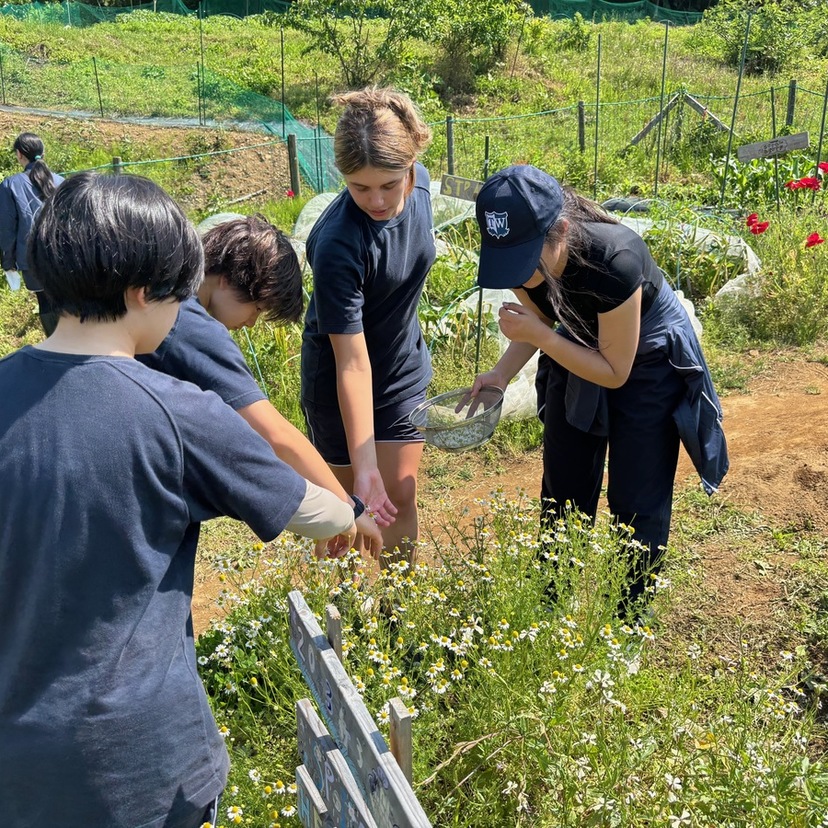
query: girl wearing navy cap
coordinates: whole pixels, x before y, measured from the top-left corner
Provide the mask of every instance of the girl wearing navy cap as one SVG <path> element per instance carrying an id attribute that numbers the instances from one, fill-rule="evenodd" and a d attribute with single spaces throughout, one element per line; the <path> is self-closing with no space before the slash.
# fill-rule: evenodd
<path id="1" fill-rule="evenodd" d="M 544 425 L 542 500 L 542 521 L 555 521 L 568 503 L 595 519 L 608 452 L 608 505 L 616 520 L 632 528 L 633 538 L 643 545 L 645 553 L 630 573 L 623 609 L 630 612 L 644 591 L 647 576 L 659 566 L 669 533 L 679 442 L 683 441 L 709 495 L 716 490 L 729 466 L 721 423 L 722 413 L 701 349 L 688 316 L 640 236 L 571 190 L 562 189 L 554 178 L 534 167 L 523 165 L 503 169 L 485 182 L 476 201 L 476 213 L 481 232 L 479 283 L 483 288 L 512 288 L 520 303 L 505 302 L 499 312 L 499 325 L 510 344 L 494 369 L 475 378 L 473 394 L 487 384 L 505 388 L 536 351 L 540 349 L 537 382 L 539 416 Z"/>
<path id="2" fill-rule="evenodd" d="M 318 219 L 307 240 L 307 258 L 313 272 L 314 287 L 307 314 L 302 349 L 302 402 L 310 438 L 346 489 L 358 496 L 381 522 L 394 522 L 382 531 L 386 549 L 412 559 L 418 533 L 417 478 L 423 447 L 422 436 L 409 424 L 408 415 L 423 399 L 432 374 L 429 356 L 419 325 L 416 307 L 435 255 L 428 173 L 416 160 L 429 143 L 432 135 L 408 97 L 391 89 L 369 88 L 335 97 L 334 102 L 345 107 L 334 136 L 335 160 L 347 186 Z"/>

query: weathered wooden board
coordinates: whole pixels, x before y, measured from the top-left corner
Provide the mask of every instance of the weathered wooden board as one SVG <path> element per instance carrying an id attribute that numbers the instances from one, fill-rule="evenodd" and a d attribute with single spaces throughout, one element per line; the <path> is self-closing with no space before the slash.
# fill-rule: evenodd
<path id="1" fill-rule="evenodd" d="M 455 197 L 456 198 L 469 201 L 475 201 L 483 183 L 482 181 L 464 178 L 447 174 L 443 174 L 441 181 L 441 194 Z"/>
<path id="2" fill-rule="evenodd" d="M 291 645 L 301 670 L 332 735 L 353 773 L 375 820 L 383 828 L 431 828 L 431 824 L 388 746 L 302 595 L 297 589 L 288 595 L 289 606 Z"/>
<path id="3" fill-rule="evenodd" d="M 777 156 L 793 150 L 800 150 L 809 148 L 809 133 L 805 132 L 783 136 L 765 141 L 743 145 L 737 148 L 737 157 L 739 161 L 745 162 L 756 159 Z"/>
<path id="4" fill-rule="evenodd" d="M 295 778 L 297 787 L 298 817 L 305 828 L 333 828 L 333 824 L 329 817 L 328 810 L 321 795 L 305 765 L 297 766 Z"/>

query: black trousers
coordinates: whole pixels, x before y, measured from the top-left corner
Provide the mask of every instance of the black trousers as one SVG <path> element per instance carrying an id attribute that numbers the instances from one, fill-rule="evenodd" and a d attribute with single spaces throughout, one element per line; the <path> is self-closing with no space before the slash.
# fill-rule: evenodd
<path id="1" fill-rule="evenodd" d="M 679 438 L 672 414 L 684 392 L 684 384 L 664 354 L 655 351 L 637 360 L 626 383 L 620 388 L 607 390 L 609 433 L 604 437 L 580 431 L 567 422 L 565 404 L 568 372 L 543 354 L 539 360 L 538 387 L 541 419 L 544 423 L 542 500 L 544 521 L 554 520 L 562 514 L 568 501 L 578 510 L 595 519 L 608 452 L 607 501 L 613 518 L 633 528 L 633 537 L 645 546 L 645 553 L 629 575 L 627 605 L 632 605 L 645 589 L 644 574 L 658 565 L 669 535 L 674 481 L 678 458 Z"/>

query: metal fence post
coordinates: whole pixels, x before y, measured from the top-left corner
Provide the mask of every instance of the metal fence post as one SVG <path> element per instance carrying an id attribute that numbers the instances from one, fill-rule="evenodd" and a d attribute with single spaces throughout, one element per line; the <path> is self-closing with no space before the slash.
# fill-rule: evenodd
<path id="1" fill-rule="evenodd" d="M 6 105 L 6 101 L 5 82 L 3 60 L 2 56 L 2 52 L 0 52 L 0 89 L 2 89 L 2 101 L 3 105 Z"/>
<path id="2" fill-rule="evenodd" d="M 794 120 L 796 95 L 797 91 L 797 81 L 793 78 L 789 83 L 787 104 L 786 121 L 785 120 L 786 127 L 792 127 Z"/>
<path id="3" fill-rule="evenodd" d="M 599 121 L 600 99 L 600 80 L 601 68 L 602 36 L 599 32 L 597 43 L 596 93 L 595 133 L 594 160 L 594 171 L 593 198 L 597 198 L 598 184 L 598 159 L 599 137 Z"/>
<path id="4" fill-rule="evenodd" d="M 577 106 L 578 132 L 578 143 L 580 152 L 585 152 L 585 104 L 583 100 L 579 100 Z"/>
<path id="5" fill-rule="evenodd" d="M 92 57 L 93 66 L 98 97 L 99 103 L 100 114 L 103 119 L 104 116 L 104 111 L 102 101 L 101 88 L 98 73 L 96 59 L 95 57 Z"/>
<path id="6" fill-rule="evenodd" d="M 454 134 L 453 127 L 454 123 L 453 116 L 449 115 L 446 118 L 447 155 L 447 168 L 449 176 L 454 174 Z"/>
<path id="7" fill-rule="evenodd" d="M 116 156 L 112 158 L 113 175 L 121 175 L 123 172 L 122 162 L 120 156 Z"/>

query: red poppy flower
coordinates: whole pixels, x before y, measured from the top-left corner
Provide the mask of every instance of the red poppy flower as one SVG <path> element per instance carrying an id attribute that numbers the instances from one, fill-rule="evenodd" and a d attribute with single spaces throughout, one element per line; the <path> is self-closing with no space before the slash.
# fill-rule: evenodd
<path id="1" fill-rule="evenodd" d="M 287 198 L 294 198 L 295 194 L 293 190 L 291 189 L 287 189 L 285 194 Z"/>
<path id="2" fill-rule="evenodd" d="M 784 187 L 792 191 L 800 189 L 804 186 L 799 180 L 790 180 L 784 184 Z"/>
<path id="3" fill-rule="evenodd" d="M 821 244 L 826 240 L 819 235 L 818 231 L 810 234 L 807 238 L 805 243 L 805 247 L 808 248 Z"/>
<path id="4" fill-rule="evenodd" d="M 819 179 L 815 177 L 804 177 L 799 180 L 800 185 L 804 188 L 810 189 L 816 191 L 820 189 L 821 185 Z"/>
<path id="5" fill-rule="evenodd" d="M 818 167 L 819 171 L 823 172 L 824 173 L 828 173 L 828 162 L 819 162 Z"/>
<path id="6" fill-rule="evenodd" d="M 759 222 L 758 221 L 753 224 L 749 228 L 751 233 L 758 235 L 764 233 L 768 229 L 769 225 L 769 221 Z"/>
<path id="7" fill-rule="evenodd" d="M 749 228 L 758 222 L 758 214 L 754 212 L 749 215 L 746 219 L 746 223 Z"/>

